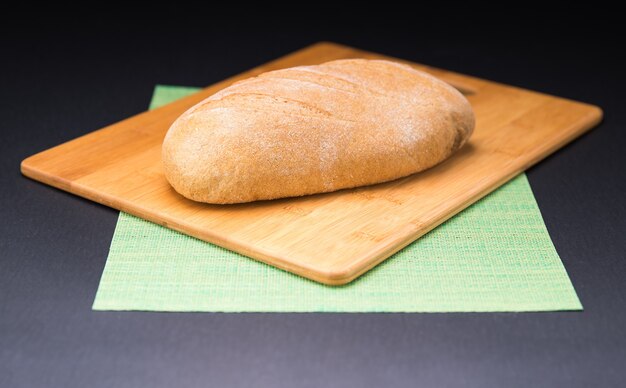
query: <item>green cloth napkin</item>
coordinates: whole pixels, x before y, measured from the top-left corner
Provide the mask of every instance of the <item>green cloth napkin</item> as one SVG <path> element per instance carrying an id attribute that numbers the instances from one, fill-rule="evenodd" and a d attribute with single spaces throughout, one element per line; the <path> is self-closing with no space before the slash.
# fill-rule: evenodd
<path id="1" fill-rule="evenodd" d="M 410 245 L 352 283 L 337 287 L 326 286 L 277 269 L 227 250 L 124 213 L 120 214 L 107 261 L 93 307 L 97 310 L 195 311 L 218 312 L 429 312 L 582 310 L 581 304 L 547 232 L 525 174 L 522 174 Z M 197 90 L 189 87 L 156 86 L 151 108 L 174 100 Z"/>

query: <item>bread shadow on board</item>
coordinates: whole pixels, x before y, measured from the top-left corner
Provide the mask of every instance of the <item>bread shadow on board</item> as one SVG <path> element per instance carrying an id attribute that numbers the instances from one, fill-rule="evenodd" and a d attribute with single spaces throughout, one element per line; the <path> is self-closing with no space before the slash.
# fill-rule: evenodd
<path id="1" fill-rule="evenodd" d="M 402 201 L 394 200 L 389 191 L 402 190 L 407 186 L 414 185 L 422 179 L 432 179 L 433 175 L 441 175 L 464 164 L 469 157 L 477 152 L 477 147 L 470 141 L 447 159 L 435 166 L 423 171 L 405 177 L 390 181 L 371 185 L 345 189 L 327 193 L 314 194 L 297 197 L 292 197 L 269 200 L 262 200 L 238 204 L 211 204 L 192 201 L 177 193 L 170 187 L 173 193 L 183 201 L 208 208 L 224 210 L 245 212 L 253 208 L 257 210 L 261 207 L 272 208 L 281 208 L 285 210 L 301 211 L 303 205 L 311 206 L 317 203 L 330 201 L 341 196 L 351 195 L 366 199 L 383 198 L 400 205 Z"/>

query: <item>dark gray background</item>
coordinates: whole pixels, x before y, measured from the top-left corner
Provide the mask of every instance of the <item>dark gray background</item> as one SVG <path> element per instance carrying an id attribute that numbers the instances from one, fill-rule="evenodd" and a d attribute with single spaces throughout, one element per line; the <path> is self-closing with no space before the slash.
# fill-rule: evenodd
<path id="1" fill-rule="evenodd" d="M 55 20 L 41 30 L 26 28 L 1 34 L 0 89 L 0 387 L 53 387 L 334 386 L 440 386 L 444 387 L 621 386 L 626 380 L 626 263 L 625 180 L 626 152 L 623 42 L 617 40 L 619 25 L 591 14 L 574 19 L 562 15 L 556 27 L 553 19 L 493 22 L 446 13 L 424 20 L 420 18 L 379 23 L 356 16 L 328 21 L 322 12 L 316 24 L 292 18 L 290 23 L 272 22 L 245 30 L 227 21 L 215 27 L 212 20 L 180 20 L 159 30 L 136 26 L 134 19 L 66 25 Z M 204 86 L 320 40 L 330 40 L 460 72 L 596 104 L 605 109 L 605 120 L 599 127 L 529 170 L 528 176 L 552 238 L 585 308 L 584 312 L 477 314 L 195 314 L 90 311 L 117 218 L 116 211 L 23 178 L 18 165 L 25 157 L 146 109 L 155 84 Z"/>

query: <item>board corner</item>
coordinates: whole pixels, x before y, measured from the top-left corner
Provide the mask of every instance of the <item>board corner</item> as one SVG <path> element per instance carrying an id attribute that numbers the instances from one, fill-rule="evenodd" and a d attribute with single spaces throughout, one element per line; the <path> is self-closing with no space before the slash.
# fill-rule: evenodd
<path id="1" fill-rule="evenodd" d="M 21 174 L 27 177 L 32 178 L 33 178 L 34 171 L 35 169 L 32 163 L 33 159 L 39 154 L 35 154 L 27 157 L 20 161 L 20 170 Z"/>
<path id="2" fill-rule="evenodd" d="M 324 284 L 328 286 L 341 286 L 349 284 L 362 274 L 350 267 L 344 268 L 329 267 L 331 268 L 318 269 L 308 274 L 311 279 Z"/>
<path id="3" fill-rule="evenodd" d="M 591 104 L 586 104 L 589 109 L 589 114 L 591 118 L 595 125 L 603 121 L 604 115 L 604 110 L 599 106 Z"/>
<path id="4" fill-rule="evenodd" d="M 341 50 L 354 49 L 351 47 L 338 43 L 330 41 L 323 40 L 312 44 L 308 47 L 309 49 L 322 50 Z"/>

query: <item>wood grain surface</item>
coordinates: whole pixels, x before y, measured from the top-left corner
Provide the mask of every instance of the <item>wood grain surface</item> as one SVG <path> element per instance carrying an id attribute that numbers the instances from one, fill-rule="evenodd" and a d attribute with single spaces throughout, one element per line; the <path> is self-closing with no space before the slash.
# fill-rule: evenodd
<path id="1" fill-rule="evenodd" d="M 213 243 L 319 282 L 336 285 L 351 281 L 488 193 L 597 124 L 602 119 L 602 112 L 598 107 L 417 64 L 408 63 L 448 82 L 466 94 L 476 114 L 477 124 L 474 134 L 466 146 L 442 164 L 424 172 L 392 182 L 326 194 L 237 205 L 211 205 L 193 202 L 177 194 L 164 179 L 160 158 L 162 141 L 169 126 L 184 111 L 201 100 L 236 81 L 265 71 L 294 66 L 316 64 L 340 58 L 391 58 L 331 43 L 319 43 L 206 88 L 195 94 L 155 110 L 140 114 L 27 158 L 21 164 L 22 173 L 31 178 L 72 193 Z"/>

